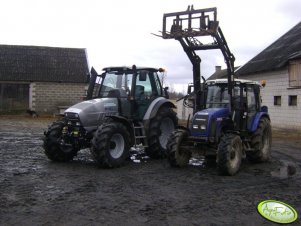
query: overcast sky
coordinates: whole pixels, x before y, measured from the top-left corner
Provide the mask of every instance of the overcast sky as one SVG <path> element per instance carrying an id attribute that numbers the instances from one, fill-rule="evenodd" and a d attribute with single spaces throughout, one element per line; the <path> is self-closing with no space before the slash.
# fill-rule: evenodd
<path id="1" fill-rule="evenodd" d="M 243 65 L 299 22 L 301 21 L 301 0 L 295 0 L 152 0 L 27 0 L 0 0 L 0 23 L 1 29 L 0 44 L 29 45 L 63 47 L 86 48 L 90 66 L 94 66 L 100 73 L 102 68 L 107 66 L 126 65 L 130 66 L 134 64 L 140 66 L 163 67 L 167 69 L 167 84 L 180 91 L 186 90 L 187 83 L 192 81 L 192 66 L 178 42 L 174 40 L 167 40 L 151 35 L 151 33 L 158 33 L 162 28 L 162 18 L 164 13 L 183 11 L 187 9 L 187 6 L 193 4 L 195 9 L 217 7 L 217 16 L 229 46 L 236 58 L 235 66 Z M 204 77 L 210 76 L 214 72 L 216 64 L 225 68 L 224 60 L 221 53 L 217 51 L 205 51 L 199 53 L 202 59 L 201 70 Z"/>

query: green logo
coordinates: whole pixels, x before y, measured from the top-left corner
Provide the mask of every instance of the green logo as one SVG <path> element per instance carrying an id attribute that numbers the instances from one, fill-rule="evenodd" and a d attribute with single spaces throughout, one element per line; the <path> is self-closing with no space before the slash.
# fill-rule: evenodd
<path id="1" fill-rule="evenodd" d="M 267 200 L 259 203 L 257 207 L 258 212 L 265 218 L 273 222 L 285 224 L 294 222 L 298 217 L 298 215 L 295 209 L 289 205 L 285 203 L 279 201 L 271 200 Z"/>

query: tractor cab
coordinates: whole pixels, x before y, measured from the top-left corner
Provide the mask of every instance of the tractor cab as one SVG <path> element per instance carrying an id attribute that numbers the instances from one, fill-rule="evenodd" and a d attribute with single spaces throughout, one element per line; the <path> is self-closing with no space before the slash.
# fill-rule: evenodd
<path id="1" fill-rule="evenodd" d="M 102 78 L 100 83 L 95 82 L 101 80 L 92 78 L 93 81 L 88 90 L 93 90 L 92 96 L 88 91 L 88 99 L 102 98 L 116 98 L 118 102 L 118 107 L 119 115 L 136 120 L 142 120 L 149 106 L 153 100 L 159 97 L 165 96 L 161 84 L 158 72 L 163 72 L 163 69 L 148 68 L 144 67 L 139 68 L 133 67 L 134 68 L 126 67 L 109 67 L 102 69 L 105 71 L 100 75 L 94 74 L 94 76 Z"/>
<path id="2" fill-rule="evenodd" d="M 261 85 L 257 82 L 248 80 L 236 79 L 234 80 L 233 93 L 233 114 L 229 110 L 230 100 L 228 90 L 228 83 L 227 79 L 217 79 L 215 80 L 210 80 L 206 81 L 204 102 L 205 109 L 197 112 L 192 119 L 191 130 L 192 135 L 206 138 L 209 141 L 216 141 L 223 129 L 230 129 L 239 131 L 243 133 L 253 132 L 254 128 L 252 128 L 253 122 L 260 112 L 266 112 L 266 107 L 261 110 L 260 89 Z M 228 119 L 232 118 L 232 122 Z"/>

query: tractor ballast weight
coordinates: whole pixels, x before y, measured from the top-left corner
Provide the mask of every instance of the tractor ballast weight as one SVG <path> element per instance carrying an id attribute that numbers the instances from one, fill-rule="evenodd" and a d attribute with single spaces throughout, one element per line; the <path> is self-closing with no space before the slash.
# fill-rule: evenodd
<path id="1" fill-rule="evenodd" d="M 45 153 L 50 160 L 63 162 L 72 160 L 80 149 L 90 148 L 94 158 L 99 165 L 105 167 L 117 167 L 125 163 L 129 156 L 130 148 L 133 146 L 142 145 L 145 149 L 146 154 L 154 158 L 164 157 L 166 154 L 166 149 L 167 139 L 177 125 L 176 113 L 172 110 L 176 106 L 166 98 L 167 94 L 166 89 L 163 89 L 158 73 L 164 71 L 160 69 L 144 67 L 139 68 L 134 65 L 133 67 L 110 67 L 104 68 L 102 74 L 98 74 L 92 67 L 86 100 L 72 106 L 65 111 L 63 119 L 52 124 L 45 133 L 44 146 Z"/>
<path id="2" fill-rule="evenodd" d="M 185 11 L 164 14 L 163 18 L 162 39 L 174 39 L 179 41 L 192 64 L 193 68 L 193 83 L 194 91 L 187 94 L 184 98 L 185 105 L 193 108 L 193 116 L 190 122 L 188 117 L 187 127 L 179 127 L 171 135 L 168 142 L 168 157 L 171 165 L 180 167 L 188 164 L 190 157 L 196 153 L 207 156 L 215 155 L 218 169 L 222 174 L 233 175 L 238 172 L 242 159 L 248 156 L 250 160 L 259 162 L 268 160 L 270 155 L 271 143 L 271 133 L 270 118 L 267 111 L 267 107 L 261 107 L 260 90 L 260 84 L 248 80 L 234 79 L 234 65 L 235 57 L 231 52 L 217 20 L 217 8 L 212 8 L 200 9 L 196 10 L 191 6 Z M 196 52 L 202 50 L 212 50 L 217 49 L 222 51 L 227 68 L 227 79 L 218 79 L 210 81 L 206 81 L 201 75 L 200 67 L 201 59 Z M 209 42 L 205 37 L 211 37 L 213 41 Z M 191 90 L 192 85 L 189 85 L 189 90 Z"/>

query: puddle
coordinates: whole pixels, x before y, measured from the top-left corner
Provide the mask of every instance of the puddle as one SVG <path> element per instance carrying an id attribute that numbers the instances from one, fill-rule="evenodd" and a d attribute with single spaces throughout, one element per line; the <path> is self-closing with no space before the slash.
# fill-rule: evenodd
<path id="1" fill-rule="evenodd" d="M 26 132 L 0 132 L 0 144 L 4 144 L 3 145 L 14 143 L 12 144 L 23 144 L 38 145 L 38 146 L 42 145 L 43 142 L 40 134 L 34 134 Z"/>

